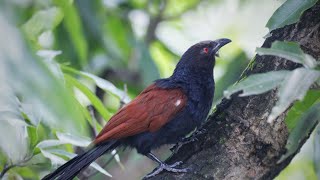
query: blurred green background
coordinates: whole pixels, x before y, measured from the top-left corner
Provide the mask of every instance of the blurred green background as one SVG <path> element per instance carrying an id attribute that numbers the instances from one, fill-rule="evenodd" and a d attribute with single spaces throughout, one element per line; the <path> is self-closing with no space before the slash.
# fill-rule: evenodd
<path id="1" fill-rule="evenodd" d="M 113 113 L 118 110 L 121 104 L 129 101 L 154 80 L 170 76 L 179 58 L 188 47 L 200 41 L 217 39 L 224 37 L 234 41 L 227 47 L 222 49 L 214 70 L 216 85 L 215 104 L 221 99 L 223 90 L 235 82 L 255 54 L 255 48 L 261 46 L 268 31 L 265 25 L 272 14 L 285 0 L 191 0 L 187 1 L 171 0 L 93 0 L 89 1 L 79 0 L 0 0 L 0 7 L 0 92 L 0 147 L 0 172 L 8 165 L 17 165 L 5 174 L 4 179 L 38 179 L 74 155 L 73 153 L 80 153 L 106 122 Z M 96 167 L 100 172 L 112 174 L 113 179 L 139 179 L 152 170 L 156 165 L 146 158 L 129 149 L 101 158 L 98 162 L 107 172 Z M 316 179 L 310 153 L 312 140 L 309 140 L 301 152 L 277 179 Z M 109 177 L 91 169 L 81 174 L 82 179 L 105 179 Z M 170 154 L 169 147 L 160 148 L 156 153 L 165 159 Z M 104 166 L 110 157 L 111 162 Z"/>

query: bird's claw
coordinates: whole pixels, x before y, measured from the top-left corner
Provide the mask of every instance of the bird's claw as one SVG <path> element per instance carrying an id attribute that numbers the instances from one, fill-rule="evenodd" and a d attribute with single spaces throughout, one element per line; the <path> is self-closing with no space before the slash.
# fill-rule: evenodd
<path id="1" fill-rule="evenodd" d="M 176 168 L 174 167 L 178 166 L 184 162 L 181 161 L 179 161 L 175 163 L 170 165 L 164 163 L 159 165 L 155 170 L 147 175 L 143 178 L 144 180 L 155 176 L 164 170 L 171 172 L 178 173 L 184 173 L 188 172 L 189 169 L 187 168 Z"/>
<path id="2" fill-rule="evenodd" d="M 166 166 L 173 168 L 177 166 L 178 166 L 183 163 L 182 161 L 178 161 L 178 162 L 173 163 L 175 164 L 168 165 Z"/>

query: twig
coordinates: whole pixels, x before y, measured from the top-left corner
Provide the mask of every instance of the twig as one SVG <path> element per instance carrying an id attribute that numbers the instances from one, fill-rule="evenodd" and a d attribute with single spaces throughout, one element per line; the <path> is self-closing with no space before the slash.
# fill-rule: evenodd
<path id="1" fill-rule="evenodd" d="M 90 106 L 87 106 L 87 108 L 90 114 L 93 124 L 93 129 L 92 127 L 93 131 L 94 137 L 97 136 L 97 132 L 96 125 L 97 121 L 95 117 L 95 110 L 93 106 L 92 105 L 88 105 Z"/>
<path id="2" fill-rule="evenodd" d="M 10 169 L 19 166 L 17 167 L 21 167 L 25 166 L 25 163 L 32 159 L 33 155 L 29 156 L 31 157 L 26 158 L 20 162 L 16 164 L 13 164 L 8 166 L 8 165 L 9 164 L 5 163 L 3 171 L 0 173 L 0 179 L 4 178 L 3 177 Z"/>
<path id="3" fill-rule="evenodd" d="M 13 164 L 8 166 L 7 165 L 6 163 L 3 170 L 0 174 L 0 178 L 1 180 L 6 173 L 8 171 L 12 168 L 16 166 L 17 165 Z"/>
<path id="4" fill-rule="evenodd" d="M 124 98 L 125 100 L 127 93 L 128 95 L 127 90 L 128 92 L 127 88 L 127 84 L 124 84 L 124 93 L 125 93 L 121 99 L 120 98 L 120 102 L 119 111 L 126 103 L 124 102 Z"/>
<path id="5" fill-rule="evenodd" d="M 160 12 L 154 17 L 153 18 L 151 14 L 150 17 L 150 22 L 148 26 L 147 31 L 145 38 L 145 41 L 148 46 L 155 38 L 155 31 L 158 25 L 163 19 L 163 12 L 165 11 L 167 3 L 167 0 L 164 0 L 160 3 L 158 12 Z"/>

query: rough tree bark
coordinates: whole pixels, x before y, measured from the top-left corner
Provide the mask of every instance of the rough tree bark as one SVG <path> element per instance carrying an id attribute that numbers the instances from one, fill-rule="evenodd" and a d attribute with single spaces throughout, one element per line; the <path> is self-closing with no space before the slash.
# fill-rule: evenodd
<path id="1" fill-rule="evenodd" d="M 275 90 L 264 94 L 247 97 L 239 97 L 235 96 L 230 100 L 224 99 L 222 104 L 219 104 L 216 112 L 209 116 L 208 120 L 204 125 L 205 133 L 196 135 L 198 140 L 184 145 L 166 161 L 169 163 L 182 160 L 184 163 L 183 167 L 187 167 L 192 168 L 192 172 L 183 174 L 178 174 L 166 172 L 160 174 L 151 179 L 182 179 L 184 180 L 193 179 L 273 179 L 283 169 L 289 164 L 294 155 L 278 165 L 277 162 L 281 156 L 286 151 L 285 147 L 288 136 L 288 131 L 284 121 L 286 113 L 277 118 L 274 124 L 269 124 L 266 119 L 277 99 Z M 304 52 L 309 54 L 318 59 L 320 58 L 320 2 L 319 2 L 304 13 L 298 22 L 273 31 L 272 36 L 267 38 L 262 47 L 270 47 L 275 40 L 285 41 L 295 41 L 299 43 Z M 251 74 L 259 73 L 283 69 L 295 69 L 298 65 L 280 58 L 272 56 L 259 56 L 257 55 L 253 64 L 248 67 L 242 75 L 247 76 Z"/>

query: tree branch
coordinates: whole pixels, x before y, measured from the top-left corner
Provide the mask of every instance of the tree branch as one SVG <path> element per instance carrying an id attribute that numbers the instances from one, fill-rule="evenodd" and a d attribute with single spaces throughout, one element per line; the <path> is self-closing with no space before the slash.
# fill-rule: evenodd
<path id="1" fill-rule="evenodd" d="M 0 174 L 0 179 L 2 179 L 7 172 L 12 168 L 16 167 L 16 165 L 15 164 L 11 165 L 7 166 L 9 165 L 5 165 L 3 170 Z"/>
<path id="2" fill-rule="evenodd" d="M 280 164 L 276 163 L 286 150 L 285 147 L 288 137 L 288 130 L 284 121 L 286 112 L 279 116 L 276 121 L 272 124 L 267 123 L 267 118 L 277 100 L 276 91 L 273 91 L 259 95 L 244 97 L 233 96 L 231 100 L 224 99 L 221 104 L 217 105 L 217 110 L 210 116 L 202 128 L 206 129 L 205 133 L 199 133 L 196 137 L 198 141 L 187 143 L 180 148 L 166 161 L 169 163 L 180 161 L 185 161 L 183 167 L 188 167 L 192 169 L 192 172 L 183 174 L 164 172 L 151 179 L 240 179 L 272 179 L 292 161 L 293 155 Z M 270 47 L 275 40 L 286 41 L 295 41 L 299 43 L 304 51 L 319 60 L 320 56 L 320 1 L 314 6 L 305 12 L 297 23 L 272 31 L 272 36 L 267 38 L 262 47 Z M 291 70 L 300 66 L 275 56 L 261 56 L 257 55 L 253 63 L 244 72 L 241 78 L 253 74 L 284 69 Z M 304 142 L 299 145 L 302 146 Z"/>

